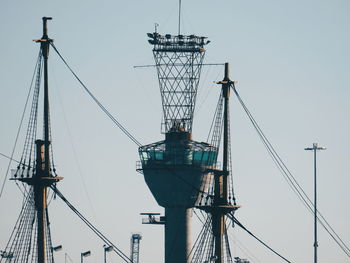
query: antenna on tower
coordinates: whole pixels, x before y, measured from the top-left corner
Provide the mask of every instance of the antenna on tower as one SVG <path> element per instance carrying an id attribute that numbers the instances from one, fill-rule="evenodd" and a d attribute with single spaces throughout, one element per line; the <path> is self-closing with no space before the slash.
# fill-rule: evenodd
<path id="1" fill-rule="evenodd" d="M 180 35 L 181 23 L 181 0 L 179 0 L 179 9 L 178 24 L 178 35 Z"/>

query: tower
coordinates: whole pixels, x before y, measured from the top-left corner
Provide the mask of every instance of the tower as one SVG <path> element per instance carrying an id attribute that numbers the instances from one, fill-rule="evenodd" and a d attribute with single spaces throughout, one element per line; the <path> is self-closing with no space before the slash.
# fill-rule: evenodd
<path id="1" fill-rule="evenodd" d="M 143 237 L 139 234 L 132 234 L 130 242 L 131 247 L 130 252 L 130 258 L 132 261 L 132 263 L 139 263 L 139 257 L 140 241 L 142 238 Z"/>
<path id="2" fill-rule="evenodd" d="M 144 178 L 149 188 L 159 205 L 165 208 L 165 263 L 185 263 L 190 261 L 189 256 L 191 248 L 191 240 L 190 236 L 191 228 L 191 210 L 198 202 L 200 195 L 205 189 L 207 185 L 207 169 L 213 165 L 217 156 L 217 149 L 209 144 L 192 140 L 192 128 L 196 97 L 205 50 L 204 46 L 209 43 L 206 37 L 191 35 L 163 35 L 156 32 L 147 34 L 149 38 L 148 42 L 153 46 L 153 53 L 156 65 L 163 109 L 163 115 L 162 130 L 165 134 L 165 140 L 139 147 L 139 152 Z"/>

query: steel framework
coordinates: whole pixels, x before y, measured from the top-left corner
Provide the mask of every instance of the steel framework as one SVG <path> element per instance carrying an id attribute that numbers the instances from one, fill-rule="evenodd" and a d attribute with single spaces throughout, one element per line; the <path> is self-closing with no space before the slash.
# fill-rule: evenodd
<path id="1" fill-rule="evenodd" d="M 205 51 L 204 46 L 210 42 L 204 37 L 200 37 L 193 35 L 187 36 L 181 35 L 173 36 L 169 34 L 162 35 L 156 33 L 148 33 L 149 38 L 149 43 L 154 46 L 153 53 L 156 64 L 157 71 L 163 107 L 163 117 L 162 130 L 165 134 L 171 130 L 176 131 L 185 131 L 191 133 L 193 117 L 195 106 L 197 90 L 199 82 Z"/>
<path id="2" fill-rule="evenodd" d="M 139 234 L 133 234 L 131 237 L 131 248 L 130 257 L 132 261 L 132 263 L 139 263 L 139 255 L 140 245 L 140 241 L 142 238 L 143 237 Z"/>

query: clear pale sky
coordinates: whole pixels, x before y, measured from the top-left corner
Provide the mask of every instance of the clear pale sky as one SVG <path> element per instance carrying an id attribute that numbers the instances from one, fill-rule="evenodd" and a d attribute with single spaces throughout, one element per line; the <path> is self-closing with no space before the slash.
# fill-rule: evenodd
<path id="1" fill-rule="evenodd" d="M 183 0 L 182 33 L 208 36 L 211 42 L 207 47 L 205 63 L 230 63 L 232 79 L 238 81 L 237 89 L 266 134 L 306 192 L 312 196 L 312 153 L 302 150 L 316 142 L 328 149 L 318 156 L 319 209 L 346 243 L 350 244 L 349 177 L 350 159 L 349 88 L 350 48 L 350 2 L 346 0 L 313 0 L 300 1 L 271 0 L 259 1 L 225 0 L 213 1 Z M 154 31 L 154 23 L 158 22 L 160 33 L 177 33 L 177 1 L 109 1 L 5 1 L 0 3 L 0 111 L 1 129 L 0 152 L 9 155 L 12 149 L 39 48 L 32 40 L 42 36 L 42 16 L 52 16 L 53 20 L 49 22 L 49 36 L 55 39 L 55 44 L 83 81 L 108 109 L 144 144 L 164 139 L 160 133 L 161 107 L 155 69 L 134 69 L 133 65 L 153 64 L 152 48 L 147 42 L 146 33 Z M 97 107 L 68 72 L 52 49 L 50 56 L 50 83 L 54 154 L 59 175 L 66 178 L 58 185 L 60 189 L 72 203 L 128 255 L 132 232 L 142 233 L 140 262 L 163 263 L 163 227 L 142 225 L 139 212 L 163 212 L 151 195 L 141 175 L 135 171 L 135 164 L 138 159 L 137 148 Z M 298 263 L 311 262 L 313 253 L 312 218 L 288 186 L 270 159 L 236 99 L 231 97 L 231 121 L 233 165 L 238 203 L 243 207 L 235 214 L 252 231 L 290 260 Z M 103 245 L 58 198 L 50 203 L 53 245 L 63 244 L 64 250 L 56 255 L 56 262 L 64 262 L 64 253 L 68 253 L 74 262 L 79 262 L 81 252 L 91 249 L 92 255 L 83 262 L 101 262 L 103 258 Z M 223 78 L 222 67 L 204 67 L 194 123 L 194 139 L 205 142 L 219 90 L 212 82 Z M 21 193 L 13 182 L 8 181 L 0 201 L 0 251 L 4 248 L 17 218 L 21 203 Z M 252 263 L 283 262 L 236 227 L 230 233 L 234 256 L 248 258 Z M 319 229 L 319 263 L 350 261 L 325 232 Z M 8 160 L 0 156 L 0 180 L 4 180 Z M 23 129 L 14 157 L 19 158 L 23 147 L 24 134 Z M 116 255 L 108 254 L 108 262 L 121 262 Z M 200 224 L 194 219 L 194 231 Z"/>

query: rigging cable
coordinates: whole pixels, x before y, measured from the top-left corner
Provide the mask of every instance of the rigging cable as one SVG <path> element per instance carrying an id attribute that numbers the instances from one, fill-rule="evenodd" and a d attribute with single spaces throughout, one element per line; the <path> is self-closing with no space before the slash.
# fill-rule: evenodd
<path id="1" fill-rule="evenodd" d="M 62 56 L 53 43 L 50 43 L 51 45 L 63 62 L 74 76 L 82 86 L 84 89 L 88 94 L 101 109 L 117 126 L 121 131 L 139 147 L 142 145 L 123 125 L 108 111 L 92 93 L 85 85 L 76 74 L 68 64 L 64 58 Z"/>
<path id="2" fill-rule="evenodd" d="M 41 53 L 41 49 L 39 52 L 39 54 L 37 60 L 36 67 L 35 65 L 34 71 L 31 82 L 28 94 L 26 100 L 25 104 L 21 118 L 20 125 L 19 125 L 15 140 L 14 146 L 12 150 L 11 154 L 9 158 L 10 161 L 9 162 L 3 182 L 0 192 L 0 197 L 1 199 L 6 182 L 10 168 L 13 158 L 14 153 L 16 148 L 19 136 L 22 126 L 24 118 L 28 103 L 31 92 L 33 87 L 33 83 L 36 75 L 37 68 L 40 62 Z M 2 154 L 0 155 L 7 157 L 9 157 Z M 18 187 L 20 186 L 16 183 Z M 20 189 L 21 191 L 23 190 L 21 189 Z"/>
<path id="3" fill-rule="evenodd" d="M 8 159 L 17 163 L 19 163 L 21 162 L 16 159 L 12 158 L 9 156 L 2 153 L 0 153 L 0 155 Z"/>
<path id="4" fill-rule="evenodd" d="M 247 115 L 254 127 L 272 159 L 279 169 L 289 185 L 292 189 L 297 195 L 309 212 L 313 213 L 313 203 L 300 185 L 285 164 L 273 147 L 262 131 L 238 93 L 235 87 L 233 86 L 233 90 Z M 321 212 L 317 210 L 317 217 L 318 221 L 346 255 L 350 258 L 350 249 L 330 225 Z"/>
<path id="5" fill-rule="evenodd" d="M 106 244 L 113 247 L 113 251 L 122 258 L 125 262 L 130 263 L 132 263 L 132 260 L 127 256 L 117 247 L 91 223 L 71 204 L 55 186 L 51 186 L 52 189 L 67 205 L 86 225 Z"/>
<path id="6" fill-rule="evenodd" d="M 78 175 L 80 176 L 83 188 L 85 193 L 91 210 L 95 220 L 97 219 L 96 213 L 91 200 L 86 183 L 83 176 L 81 166 L 79 162 L 78 156 L 73 140 L 74 142 L 73 137 L 70 128 L 69 128 L 67 116 L 65 111 L 64 108 L 61 93 L 60 95 L 59 89 L 57 89 L 58 93 L 58 98 L 61 108 L 63 118 L 67 132 L 69 140 L 73 155 L 77 170 L 78 170 Z"/>
<path id="7" fill-rule="evenodd" d="M 285 261 L 289 263 L 291 263 L 291 261 L 290 261 L 277 252 L 260 239 L 251 232 L 235 218 L 232 214 L 228 214 L 228 216 L 233 222 L 244 230 L 254 238 L 271 251 Z"/>
<path id="8" fill-rule="evenodd" d="M 261 263 L 260 259 L 256 258 L 258 257 L 254 255 L 252 251 L 251 251 L 244 245 L 242 241 L 240 241 L 237 237 L 230 233 L 229 236 L 233 241 L 234 247 L 239 249 L 246 257 L 252 259 L 251 261 L 253 261 L 257 263 Z M 236 252 L 235 254 L 237 254 Z"/>

